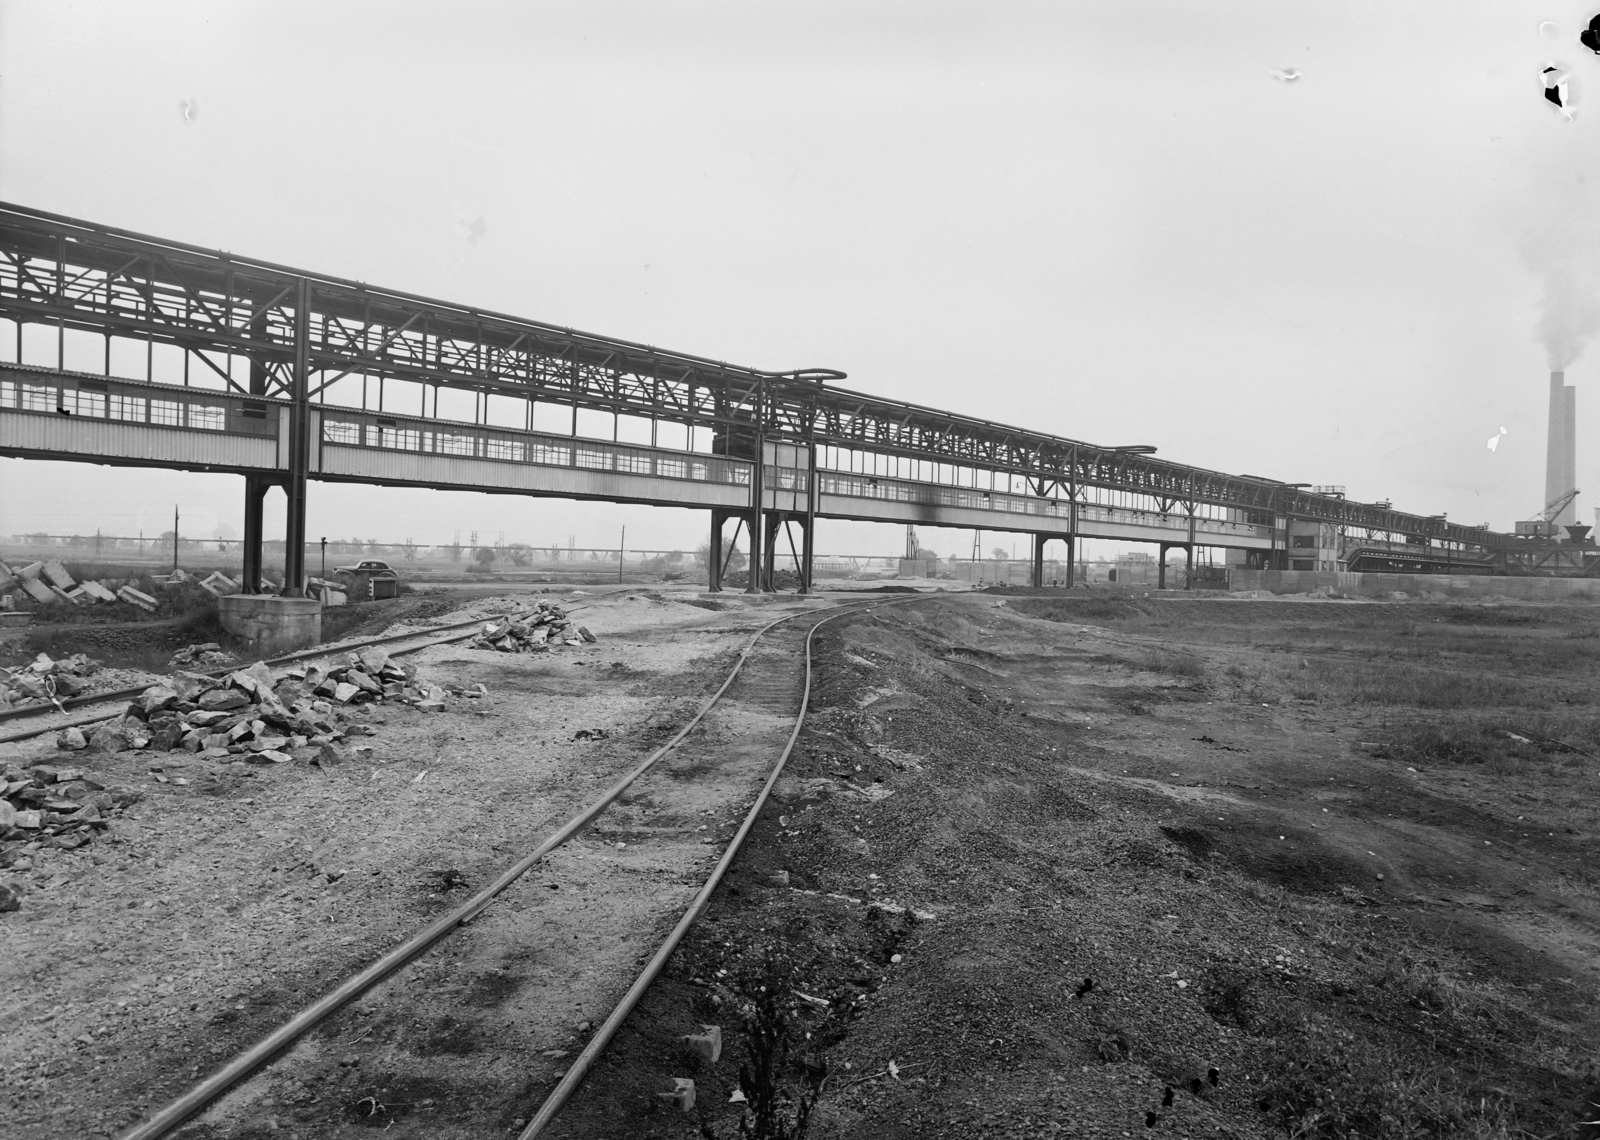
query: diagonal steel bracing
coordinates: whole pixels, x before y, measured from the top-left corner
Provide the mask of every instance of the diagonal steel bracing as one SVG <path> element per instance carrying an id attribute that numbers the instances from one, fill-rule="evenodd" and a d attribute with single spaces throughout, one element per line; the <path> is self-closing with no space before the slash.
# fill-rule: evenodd
<path id="1" fill-rule="evenodd" d="M 459 389 L 713 428 L 726 453 L 752 456 L 755 438 L 812 443 L 1021 475 L 1038 494 L 1078 500 L 1089 487 L 1147 496 L 1166 505 L 1211 504 L 1270 519 L 1296 518 L 1474 548 L 1512 545 L 1512 537 L 1250 476 L 1232 475 L 1155 458 L 1136 450 L 1100 446 L 838 388 L 844 374 L 822 370 L 777 372 L 760 370 L 348 281 L 0 203 L 0 318 L 174 346 L 199 356 L 235 390 L 240 386 L 215 360 L 229 355 L 251 361 L 250 393 L 313 401 L 346 375 L 417 382 L 432 389 Z"/>

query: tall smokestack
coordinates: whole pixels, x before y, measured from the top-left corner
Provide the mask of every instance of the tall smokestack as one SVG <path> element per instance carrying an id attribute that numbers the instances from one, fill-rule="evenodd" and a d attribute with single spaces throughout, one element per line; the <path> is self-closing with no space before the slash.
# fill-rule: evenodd
<path id="1" fill-rule="evenodd" d="M 1561 499 L 1574 489 L 1576 480 L 1575 411 L 1575 387 L 1564 385 L 1564 371 L 1552 371 L 1550 378 L 1550 390 L 1545 501 L 1547 506 Z M 1575 501 L 1569 501 L 1550 521 L 1558 525 L 1574 524 L 1577 519 Z"/>
<path id="2" fill-rule="evenodd" d="M 1563 495 L 1576 488 L 1575 386 L 1564 386 L 1563 480 Z M 1559 525 L 1566 526 L 1577 523 L 1578 519 L 1575 496 L 1553 520 Z"/>

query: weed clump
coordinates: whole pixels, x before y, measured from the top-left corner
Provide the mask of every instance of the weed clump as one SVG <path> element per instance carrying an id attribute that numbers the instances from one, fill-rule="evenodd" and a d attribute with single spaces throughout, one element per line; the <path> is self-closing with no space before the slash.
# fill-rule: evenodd
<path id="1" fill-rule="evenodd" d="M 1396 731 L 1384 747 L 1384 754 L 1413 766 L 1483 766 L 1493 768 L 1515 768 L 1563 761 L 1580 767 L 1585 759 L 1593 760 L 1600 724 L 1587 717 L 1532 718 L 1523 723 L 1496 718 L 1477 721 L 1452 721 L 1417 724 Z"/>
<path id="2" fill-rule="evenodd" d="M 793 969 L 785 969 L 769 958 L 757 979 L 742 987 L 750 1002 L 743 1015 L 746 1059 L 739 1066 L 739 1088 L 746 1101 L 734 1135 L 743 1140 L 803 1140 L 829 1069 L 824 1061 L 808 1056 L 791 1057 L 795 1034 L 790 1018 L 777 997 L 791 989 Z M 722 1140 L 701 1109 L 700 1132 L 704 1140 Z"/>
<path id="3" fill-rule="evenodd" d="M 1257 1107 L 1275 1118 L 1287 1135 L 1300 1138 L 1403 1140 L 1424 1136 L 1500 1136 L 1515 1126 L 1514 1107 L 1500 1096 L 1459 1089 L 1450 1072 L 1436 1068 L 1406 1069 L 1397 1052 L 1370 1038 L 1363 1038 L 1319 1016 L 1309 1015 L 1279 1027 L 1272 1065 L 1263 1076 Z"/>
<path id="4" fill-rule="evenodd" d="M 1188 652 L 1157 649 L 1151 649 L 1144 654 L 1140 660 L 1140 667 L 1147 671 L 1194 680 L 1202 679 L 1207 674 L 1204 662 L 1197 656 Z"/>

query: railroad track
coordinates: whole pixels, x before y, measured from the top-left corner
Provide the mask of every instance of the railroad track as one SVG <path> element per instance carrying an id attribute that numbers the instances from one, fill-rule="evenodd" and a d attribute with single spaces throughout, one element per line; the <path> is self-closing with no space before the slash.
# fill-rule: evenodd
<path id="1" fill-rule="evenodd" d="M 810 700 L 812 644 L 817 628 L 838 618 L 915 598 L 847 602 L 822 615 L 811 612 L 785 616 L 756 631 L 719 687 L 672 737 L 471 897 L 334 987 L 147 1119 L 123 1133 L 120 1140 L 154 1140 L 166 1136 L 281 1055 L 341 1008 L 368 992 L 468 924 L 479 918 L 509 886 L 592 825 L 626 793 L 634 810 L 641 801 L 660 819 L 693 819 L 694 805 L 719 797 L 751 805 L 675 925 L 521 1130 L 518 1140 L 533 1140 L 553 1121 L 706 906 L 759 815 L 800 734 Z M 652 860 L 703 866 L 710 856 L 692 825 L 632 830 L 624 821 L 607 828 L 611 838 L 627 832 L 636 857 L 643 847 Z M 605 882 L 607 894 L 632 890 L 659 911 L 663 887 L 648 878 L 630 886 L 625 875 L 611 873 Z M 537 914 L 517 914 L 518 922 L 549 925 Z M 594 915 L 586 911 L 585 924 L 592 934 Z M 524 1069 L 536 1067 L 530 1056 Z"/>
<path id="2" fill-rule="evenodd" d="M 432 646 L 468 640 L 475 635 L 484 622 L 495 620 L 504 615 L 492 614 L 470 620 L 429 627 L 404 633 L 322 646 L 269 659 L 265 664 L 276 667 L 333 656 L 372 646 L 395 646 L 387 650 L 390 656 L 400 656 L 421 651 Z M 123 702 L 139 695 L 148 686 L 142 685 L 67 698 L 57 704 L 48 702 L 0 710 L 0 724 L 63 715 L 67 711 Z M 119 710 L 89 714 L 73 719 L 55 720 L 0 734 L 0 744 L 24 740 L 70 727 L 83 727 L 120 716 Z M 239 665 L 201 671 L 204 676 L 220 677 L 234 671 Z M 568 615 L 592 608 L 592 604 L 563 608 Z"/>

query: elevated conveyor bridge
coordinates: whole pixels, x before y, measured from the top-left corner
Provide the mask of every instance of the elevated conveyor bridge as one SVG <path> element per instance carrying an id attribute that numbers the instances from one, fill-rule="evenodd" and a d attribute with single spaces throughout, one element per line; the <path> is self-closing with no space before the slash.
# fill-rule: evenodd
<path id="1" fill-rule="evenodd" d="M 15 345 L 0 368 L 0 455 L 236 473 L 245 478 L 246 581 L 259 580 L 263 496 L 274 485 L 287 494 L 286 578 L 292 591 L 305 582 L 305 503 L 309 479 L 705 508 L 712 518 L 712 588 L 720 588 L 726 522 L 750 530 L 754 590 L 772 585 L 781 528 L 798 527 L 802 583 L 809 587 L 815 518 L 858 519 L 1029 533 L 1039 568 L 1046 540 L 1091 537 L 1246 550 L 1257 565 L 1286 564 L 1292 522 L 1320 523 L 1407 545 L 1452 552 L 1464 565 L 1511 537 L 1251 476 L 1231 475 L 1156 458 L 1145 448 L 1095 445 L 851 391 L 832 370 L 764 371 L 393 291 L 0 203 L 0 318 L 14 323 Z"/>

